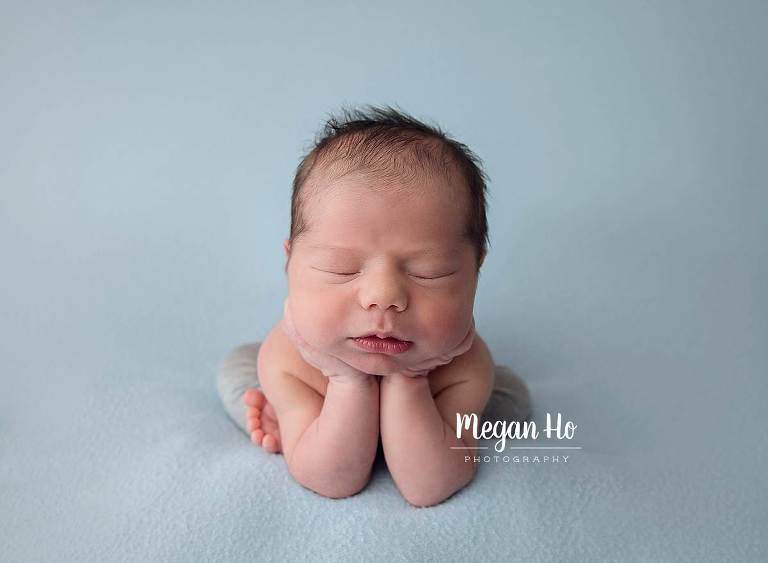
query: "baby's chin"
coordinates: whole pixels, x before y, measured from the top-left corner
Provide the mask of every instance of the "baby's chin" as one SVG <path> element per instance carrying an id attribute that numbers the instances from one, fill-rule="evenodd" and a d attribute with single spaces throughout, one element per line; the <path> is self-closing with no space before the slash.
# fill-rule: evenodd
<path id="1" fill-rule="evenodd" d="M 343 356 L 339 356 L 342 360 L 360 371 L 373 375 L 387 376 L 401 371 L 407 364 L 400 360 L 402 355 L 396 357 L 391 355 L 365 352 L 353 352 L 345 351 Z"/>

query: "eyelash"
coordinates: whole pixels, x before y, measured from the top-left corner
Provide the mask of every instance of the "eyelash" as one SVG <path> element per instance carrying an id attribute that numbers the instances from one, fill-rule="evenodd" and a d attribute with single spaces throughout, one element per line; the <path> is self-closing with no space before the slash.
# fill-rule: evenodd
<path id="1" fill-rule="evenodd" d="M 419 279 L 430 280 L 443 278 L 452 275 L 452 273 L 448 273 L 450 274 L 445 274 L 432 277 L 428 277 L 412 275 L 412 277 Z"/>
<path id="2" fill-rule="evenodd" d="M 432 280 L 450 276 L 455 272 L 450 273 L 436 276 L 432 277 L 419 276 L 411 274 L 411 276 L 418 279 L 427 280 Z M 349 276 L 357 274 L 358 272 L 347 273 L 343 273 L 326 271 L 324 272 L 340 276 Z"/>

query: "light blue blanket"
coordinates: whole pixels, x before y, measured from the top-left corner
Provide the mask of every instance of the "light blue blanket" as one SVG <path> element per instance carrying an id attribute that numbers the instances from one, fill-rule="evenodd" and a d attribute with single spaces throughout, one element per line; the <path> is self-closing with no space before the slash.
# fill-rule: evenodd
<path id="1" fill-rule="evenodd" d="M 592 377 L 538 376 L 530 379 L 535 421 L 543 424 L 546 411 L 560 411 L 578 424 L 575 441 L 584 449 L 570 452 L 568 462 L 482 463 L 475 482 L 443 504 L 427 509 L 412 508 L 401 498 L 384 466 L 378 467 L 369 486 L 360 494 L 344 500 L 327 500 L 297 485 L 287 472 L 283 458 L 260 451 L 228 418 L 217 397 L 213 379 L 215 365 L 225 353 L 184 369 L 163 367 L 161 358 L 140 360 L 127 349 L 106 348 L 87 357 L 49 349 L 48 354 L 7 356 L 3 374 L 17 374 L 0 404 L 0 524 L 2 561 L 350 561 L 364 559 L 379 561 L 546 560 L 757 560 L 766 554 L 766 441 L 755 417 L 765 396 L 742 397 L 740 408 L 731 408 L 729 385 L 705 386 L 685 395 L 670 385 L 665 392 L 625 379 L 623 384 L 595 373 Z M 58 377 L 40 384 L 55 369 Z M 577 391 L 589 388 L 589 401 Z"/>

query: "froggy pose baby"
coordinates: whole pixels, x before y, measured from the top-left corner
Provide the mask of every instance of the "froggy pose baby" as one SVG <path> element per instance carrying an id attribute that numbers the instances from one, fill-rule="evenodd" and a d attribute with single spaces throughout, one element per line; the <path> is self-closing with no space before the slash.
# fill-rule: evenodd
<path id="1" fill-rule="evenodd" d="M 494 362 L 486 344 L 475 331 L 473 308 L 480 268 L 486 253 L 485 180 L 476 157 L 463 145 L 446 137 L 442 132 L 391 108 L 371 108 L 345 113 L 343 119 L 330 118 L 320 139 L 299 165 L 293 186 L 290 238 L 284 242 L 288 291 L 282 318 L 263 341 L 257 360 L 261 390 L 251 389 L 244 394 L 252 440 L 268 452 L 284 454 L 291 476 L 305 487 L 327 497 L 340 498 L 355 494 L 367 485 L 379 443 L 394 481 L 408 503 L 425 507 L 442 501 L 472 481 L 477 466 L 466 461 L 467 447 L 476 443 L 468 429 L 456 434 L 456 413 L 481 415 L 493 388 Z"/>

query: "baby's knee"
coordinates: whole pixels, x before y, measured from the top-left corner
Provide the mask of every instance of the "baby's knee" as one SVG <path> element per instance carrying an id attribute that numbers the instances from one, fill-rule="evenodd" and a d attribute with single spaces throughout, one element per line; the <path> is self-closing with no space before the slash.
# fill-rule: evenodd
<path id="1" fill-rule="evenodd" d="M 257 367 L 260 342 L 242 344 L 229 352 L 219 366 L 216 375 L 217 386 L 220 397 L 224 400 L 229 402 L 239 400 L 243 393 L 250 387 L 259 386 L 258 380 Z"/>
<path id="2" fill-rule="evenodd" d="M 255 370 L 257 365 L 260 346 L 261 342 L 253 342 L 240 345 L 235 348 L 228 353 L 222 362 L 220 372 L 234 370 L 252 369 Z"/>

